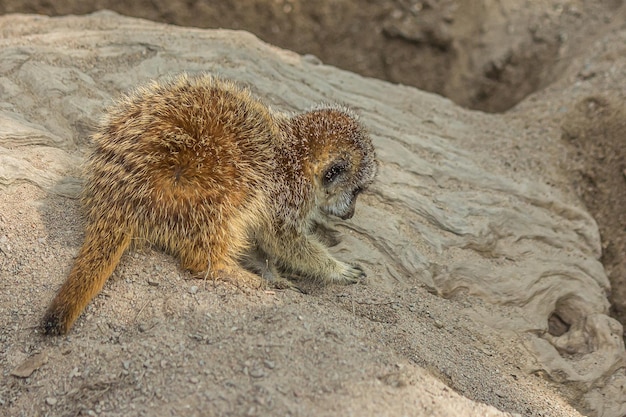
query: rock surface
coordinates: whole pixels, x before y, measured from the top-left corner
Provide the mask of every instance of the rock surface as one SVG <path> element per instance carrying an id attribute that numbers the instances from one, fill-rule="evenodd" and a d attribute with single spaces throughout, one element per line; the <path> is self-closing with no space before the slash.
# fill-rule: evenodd
<path id="1" fill-rule="evenodd" d="M 559 140 L 537 125 L 538 95 L 504 116 L 465 111 L 445 99 L 410 88 L 356 76 L 262 43 L 246 32 L 203 30 L 166 26 L 104 12 L 88 16 L 57 18 L 15 15 L 0 17 L 0 313 L 7 323 L 0 331 L 1 352 L 0 406 L 10 415 L 101 413 L 108 415 L 170 414 L 209 415 L 501 415 L 579 415 L 569 404 L 588 415 L 619 416 L 626 414 L 623 331 L 621 325 L 607 315 L 609 283 L 599 259 L 602 250 L 596 224 L 576 200 L 559 170 Z M 234 287 L 225 283 L 191 282 L 170 257 L 149 249 L 127 253 L 101 295 L 91 304 L 68 338 L 44 339 L 35 328 L 45 308 L 66 275 L 83 237 L 76 194 L 80 188 L 80 164 L 89 150 L 89 133 L 113 98 L 136 85 L 183 71 L 214 73 L 246 85 L 269 105 L 285 111 L 300 111 L 320 102 L 341 102 L 356 109 L 371 132 L 382 165 L 377 183 L 360 200 L 355 218 L 338 226 L 345 237 L 337 257 L 362 264 L 369 273 L 365 283 L 349 287 L 309 287 L 309 294 Z M 11 371 L 43 351 L 49 361 L 24 380 L 10 375 Z M 611 35 L 626 40 L 624 29 Z"/>

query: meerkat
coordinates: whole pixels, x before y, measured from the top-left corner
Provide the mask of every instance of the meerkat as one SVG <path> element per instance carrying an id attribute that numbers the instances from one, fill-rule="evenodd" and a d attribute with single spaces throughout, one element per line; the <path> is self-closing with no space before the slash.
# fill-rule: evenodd
<path id="1" fill-rule="evenodd" d="M 147 242 L 178 258 L 182 268 L 197 274 L 216 276 L 234 271 L 247 259 L 252 264 L 266 263 L 269 280 L 280 281 L 282 274 L 294 274 L 328 283 L 353 283 L 365 274 L 360 267 L 335 260 L 326 247 L 337 242 L 337 235 L 328 225 L 329 216 L 348 219 L 353 216 L 358 195 L 373 182 L 377 169 L 376 155 L 370 138 L 352 111 L 338 106 L 321 107 L 294 116 L 274 111 L 234 83 L 207 75 L 191 76 L 184 74 L 163 82 L 155 82 L 129 93 L 111 107 L 93 137 L 95 148 L 86 165 L 87 178 L 82 197 L 86 220 L 85 238 L 68 277 L 45 313 L 42 330 L 47 334 L 66 334 L 92 298 L 99 293 L 132 242 Z"/>

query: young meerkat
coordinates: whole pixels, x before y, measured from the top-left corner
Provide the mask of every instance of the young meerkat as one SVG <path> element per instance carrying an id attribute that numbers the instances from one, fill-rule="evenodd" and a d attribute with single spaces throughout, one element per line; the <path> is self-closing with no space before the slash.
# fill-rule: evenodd
<path id="1" fill-rule="evenodd" d="M 189 76 L 184 74 L 165 82 L 155 82 L 126 96 L 110 109 L 105 119 L 93 137 L 95 148 L 87 165 L 88 176 L 81 199 L 87 215 L 85 240 L 67 279 L 45 313 L 42 330 L 47 334 L 66 334 L 93 296 L 99 293 L 132 241 L 148 242 L 179 258 L 181 267 L 195 273 L 212 276 L 231 273 L 245 263 L 277 283 L 282 282 L 281 271 L 329 283 L 353 283 L 365 274 L 360 267 L 341 262 L 332 257 L 325 246 L 337 243 L 336 235 L 327 225 L 329 215 L 348 220 L 353 215 L 358 194 L 371 184 L 376 174 L 377 164 L 371 140 L 350 110 L 339 107 L 320 108 L 292 116 L 272 111 L 244 89 L 209 75 Z"/>

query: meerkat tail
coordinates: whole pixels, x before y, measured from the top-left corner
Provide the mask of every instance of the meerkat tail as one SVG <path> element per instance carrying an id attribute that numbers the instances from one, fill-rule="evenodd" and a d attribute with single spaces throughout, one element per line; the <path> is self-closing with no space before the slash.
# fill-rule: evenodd
<path id="1" fill-rule="evenodd" d="M 43 330 L 45 334 L 51 335 L 55 334 L 60 335 L 67 333 L 75 321 L 80 315 L 89 302 L 101 291 L 105 283 L 119 262 L 122 255 L 131 243 L 131 234 L 125 231 L 97 232 L 88 230 L 85 240 L 68 277 L 47 310 L 43 320 Z"/>

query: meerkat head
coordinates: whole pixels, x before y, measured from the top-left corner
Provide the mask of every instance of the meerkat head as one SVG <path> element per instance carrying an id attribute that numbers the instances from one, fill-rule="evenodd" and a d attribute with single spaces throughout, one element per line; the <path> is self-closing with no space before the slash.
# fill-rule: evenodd
<path id="1" fill-rule="evenodd" d="M 347 109 L 338 107 L 316 109 L 296 116 L 292 120 L 292 126 L 308 153 L 304 166 L 305 175 L 312 180 L 316 199 L 316 205 L 322 213 L 345 219 L 353 217 L 357 196 L 372 183 L 377 171 L 377 163 L 374 149 L 369 136 L 354 114 Z"/>

